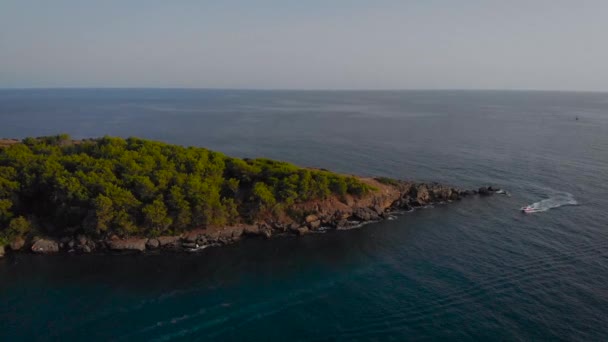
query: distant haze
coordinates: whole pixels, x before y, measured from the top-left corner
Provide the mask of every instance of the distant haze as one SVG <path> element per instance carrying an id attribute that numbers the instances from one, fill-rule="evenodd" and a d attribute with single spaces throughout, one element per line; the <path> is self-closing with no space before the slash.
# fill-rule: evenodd
<path id="1" fill-rule="evenodd" d="M 526 89 L 608 91 L 608 0 L 566 0 L 461 1 L 350 0 L 346 1 L 297 0 L 148 1 L 63 1 L 0 0 L 0 88 L 41 87 L 167 87 L 289 89 Z"/>

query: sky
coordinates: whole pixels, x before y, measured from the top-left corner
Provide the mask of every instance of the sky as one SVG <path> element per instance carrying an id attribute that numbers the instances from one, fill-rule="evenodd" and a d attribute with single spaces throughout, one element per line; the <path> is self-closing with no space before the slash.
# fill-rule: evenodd
<path id="1" fill-rule="evenodd" d="M 191 0 L 107 0 L 101 1 L 77 0 L 0 0 L 0 88 L 117 87 L 288 89 L 515 89 L 608 91 L 608 0 L 505 0 L 422 0 L 418 1 L 362 0 L 223 0 L 219 1 Z"/>

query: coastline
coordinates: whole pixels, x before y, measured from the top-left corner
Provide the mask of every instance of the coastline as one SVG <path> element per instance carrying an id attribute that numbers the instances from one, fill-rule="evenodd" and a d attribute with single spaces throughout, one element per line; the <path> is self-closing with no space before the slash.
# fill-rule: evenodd
<path id="1" fill-rule="evenodd" d="M 108 137 L 72 141 L 66 133 L 54 136 L 22 139 L 0 139 L 0 257 L 8 252 L 29 252 L 39 254 L 70 253 L 83 254 L 106 251 L 119 252 L 143 252 L 155 250 L 194 251 L 213 246 L 229 245 L 247 237 L 299 236 L 320 231 L 352 229 L 364 224 L 388 219 L 394 211 L 408 211 L 434 204 L 451 202 L 475 195 L 490 195 L 500 190 L 488 186 L 473 190 L 464 190 L 437 183 L 419 183 L 388 178 L 367 178 L 335 173 L 325 169 L 307 168 L 268 159 L 238 159 L 202 148 L 177 146 L 138 138 L 125 139 Z"/>
<path id="2" fill-rule="evenodd" d="M 46 255 L 61 253 L 79 254 L 100 253 L 188 252 L 195 252 L 210 247 L 215 247 L 233 244 L 245 238 L 272 238 L 286 236 L 298 236 L 330 230 L 342 230 L 355 229 L 365 225 L 389 219 L 394 212 L 414 210 L 435 204 L 448 203 L 474 196 L 489 196 L 500 190 L 490 186 L 482 187 L 477 190 L 464 190 L 436 183 L 419 183 L 391 180 L 391 184 L 383 183 L 382 179 L 358 178 L 364 182 L 379 189 L 361 198 L 350 196 L 343 198 L 330 197 L 326 199 L 297 204 L 293 209 L 306 213 L 301 221 L 295 221 L 289 216 L 285 215 L 248 224 L 240 224 L 229 226 L 198 228 L 190 230 L 178 235 L 165 235 L 154 237 L 133 236 L 126 238 L 120 238 L 115 235 L 105 239 L 97 239 L 81 234 L 57 238 L 37 236 L 27 241 L 20 239 L 11 243 L 0 257 L 8 253 L 29 253 Z"/>

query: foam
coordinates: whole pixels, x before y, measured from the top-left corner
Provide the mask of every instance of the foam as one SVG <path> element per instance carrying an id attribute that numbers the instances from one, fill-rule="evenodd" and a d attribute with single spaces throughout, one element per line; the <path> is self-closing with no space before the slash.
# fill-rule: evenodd
<path id="1" fill-rule="evenodd" d="M 578 205 L 578 202 L 574 198 L 572 194 L 565 192 L 560 193 L 556 193 L 551 197 L 529 205 L 526 207 L 522 208 L 522 210 L 525 208 L 531 208 L 527 212 L 531 213 L 542 212 L 548 211 L 548 210 L 564 206 L 574 205 Z"/>

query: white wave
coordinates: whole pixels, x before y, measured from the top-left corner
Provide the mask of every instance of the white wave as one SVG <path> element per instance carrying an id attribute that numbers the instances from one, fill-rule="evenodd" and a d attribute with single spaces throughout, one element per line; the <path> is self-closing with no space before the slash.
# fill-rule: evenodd
<path id="1" fill-rule="evenodd" d="M 566 192 L 553 194 L 550 198 L 539 201 L 529 205 L 521 209 L 527 208 L 527 212 L 543 212 L 552 209 L 564 206 L 573 205 L 579 205 L 572 194 Z"/>

